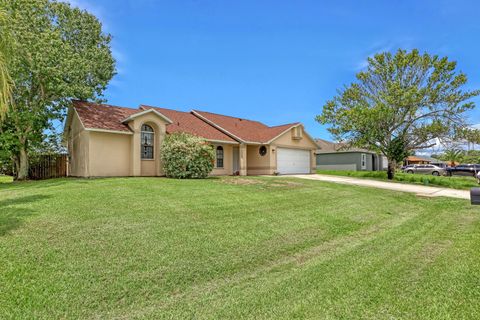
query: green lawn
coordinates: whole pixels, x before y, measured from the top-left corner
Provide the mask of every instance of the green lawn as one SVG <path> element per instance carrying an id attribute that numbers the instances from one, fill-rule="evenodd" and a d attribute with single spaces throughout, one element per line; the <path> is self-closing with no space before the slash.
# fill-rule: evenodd
<path id="1" fill-rule="evenodd" d="M 5 183 L 9 183 L 13 181 L 13 178 L 11 176 L 7 176 L 3 175 L 0 174 L 0 184 Z"/>
<path id="2" fill-rule="evenodd" d="M 471 177 L 453 176 L 454 177 L 443 176 L 439 176 L 416 174 L 410 174 L 399 172 L 395 173 L 394 181 L 404 183 L 419 184 L 433 186 L 437 186 L 458 189 L 468 189 L 479 186 L 475 178 Z M 317 173 L 322 174 L 342 176 L 348 176 L 361 178 L 365 178 L 388 181 L 387 178 L 387 173 L 384 171 L 352 171 L 330 170 L 317 170 Z"/>
<path id="3" fill-rule="evenodd" d="M 270 177 L 241 178 L 237 177 L 182 181 L 158 178 L 66 179 L 33 182 L 0 184 L 0 319 L 180 319 L 261 319 L 265 318 L 356 319 L 480 319 L 480 208 L 470 206 L 468 201 L 443 198 L 427 199 L 410 194 L 312 181 Z"/>

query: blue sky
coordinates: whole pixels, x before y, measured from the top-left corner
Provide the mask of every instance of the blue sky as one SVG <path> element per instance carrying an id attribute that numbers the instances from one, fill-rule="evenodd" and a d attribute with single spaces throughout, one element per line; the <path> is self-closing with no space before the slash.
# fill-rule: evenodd
<path id="1" fill-rule="evenodd" d="M 313 137 L 329 138 L 329 132 L 313 120 L 325 102 L 336 94 L 336 90 L 354 80 L 354 75 L 365 66 L 366 58 L 376 52 L 415 48 L 434 54 L 445 55 L 458 62 L 458 68 L 468 75 L 470 88 L 480 88 L 480 23 L 478 19 L 480 3 L 475 1 L 321 1 L 283 0 L 269 1 L 256 0 L 228 1 L 178 0 L 166 1 L 144 0 L 70 0 L 72 4 L 96 14 L 103 23 L 105 30 L 113 35 L 113 52 L 117 60 L 118 75 L 113 79 L 105 95 L 109 103 L 122 106 L 137 107 L 140 103 L 182 110 L 197 109 L 258 120 L 270 125 L 301 121 Z M 469 114 L 471 123 L 480 124 L 480 106 Z"/>

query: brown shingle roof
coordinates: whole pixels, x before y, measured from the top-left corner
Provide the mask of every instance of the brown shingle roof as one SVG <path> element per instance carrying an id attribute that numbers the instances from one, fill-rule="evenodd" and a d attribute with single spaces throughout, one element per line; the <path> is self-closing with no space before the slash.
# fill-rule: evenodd
<path id="1" fill-rule="evenodd" d="M 139 109 L 146 110 L 152 108 L 171 119 L 174 123 L 167 125 L 167 133 L 180 132 L 185 132 L 199 136 L 200 136 L 206 139 L 233 142 L 237 142 L 234 139 L 189 112 L 184 112 L 168 109 L 143 105 Z"/>
<path id="2" fill-rule="evenodd" d="M 261 122 L 223 115 L 202 111 L 194 110 L 194 113 L 214 124 L 222 129 L 246 142 L 266 143 L 288 129 L 300 124 L 298 123 L 294 123 L 271 127 L 269 127 Z"/>
<path id="3" fill-rule="evenodd" d="M 74 100 L 72 105 L 77 112 L 85 128 L 98 129 L 129 132 L 130 130 L 127 125 L 123 124 L 122 121 L 131 115 L 138 112 L 138 110 L 130 108 L 114 106 L 105 104 L 100 104 L 82 101 Z"/>
<path id="4" fill-rule="evenodd" d="M 237 142 L 236 137 L 243 141 L 261 143 L 266 143 L 279 135 L 285 131 L 299 124 L 295 123 L 271 127 L 267 126 L 261 122 L 227 116 L 206 112 L 199 111 L 191 112 L 185 112 L 150 106 L 142 105 L 137 109 L 73 100 L 73 107 L 78 114 L 85 128 L 130 132 L 128 125 L 121 122 L 129 117 L 137 113 L 143 112 L 149 109 L 153 109 L 159 112 L 171 120 L 172 124 L 167 125 L 167 133 L 180 132 L 187 132 L 204 138 L 210 140 L 214 140 L 232 142 Z M 222 129 L 228 131 L 223 133 Z"/>

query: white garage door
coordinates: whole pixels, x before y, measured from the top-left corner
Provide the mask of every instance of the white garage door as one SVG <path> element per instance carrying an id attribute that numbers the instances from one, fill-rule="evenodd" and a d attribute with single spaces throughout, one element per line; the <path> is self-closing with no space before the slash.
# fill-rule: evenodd
<path id="1" fill-rule="evenodd" d="M 310 173 L 310 150 L 304 150 L 284 148 L 277 148 L 277 171 L 281 174 Z"/>

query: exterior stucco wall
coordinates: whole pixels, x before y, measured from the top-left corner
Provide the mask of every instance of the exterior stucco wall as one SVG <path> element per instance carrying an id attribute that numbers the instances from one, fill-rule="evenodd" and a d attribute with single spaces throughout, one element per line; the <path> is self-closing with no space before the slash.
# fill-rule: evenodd
<path id="1" fill-rule="evenodd" d="M 69 157 L 69 170 L 68 174 L 71 176 L 82 177 L 87 177 L 88 175 L 89 147 L 88 149 L 89 141 L 89 132 L 85 131 L 76 113 L 73 113 L 72 118 L 69 129 L 67 145 Z"/>
<path id="2" fill-rule="evenodd" d="M 293 139 L 292 134 L 293 129 L 286 132 L 280 136 L 271 143 L 271 150 L 270 164 L 274 169 L 271 173 L 277 170 L 276 151 L 277 147 L 297 149 L 310 150 L 310 172 L 315 174 L 316 168 L 316 164 L 315 151 L 318 147 L 314 141 L 310 139 L 308 135 L 302 126 L 302 139 Z"/>
<path id="3" fill-rule="evenodd" d="M 154 160 L 141 160 L 141 175 L 144 176 L 150 177 L 152 176 L 156 176 L 156 159 L 152 159 Z"/>
<path id="4" fill-rule="evenodd" d="M 223 168 L 217 168 L 216 165 L 217 163 L 215 158 L 214 164 L 214 168 L 211 173 L 210 175 L 214 176 L 219 175 L 232 175 L 233 173 L 233 145 L 229 144 L 212 144 L 214 148 L 215 154 L 216 156 L 216 150 L 218 146 L 219 146 L 223 147 L 224 153 Z"/>
<path id="5" fill-rule="evenodd" d="M 262 145 L 247 145 L 247 175 L 264 175 L 273 174 L 276 168 L 276 163 L 272 167 L 271 158 L 271 146 L 265 145 L 267 149 L 267 153 L 263 156 L 260 155 L 259 150 Z"/>
<path id="6" fill-rule="evenodd" d="M 116 176 L 129 176 L 130 173 L 131 135 L 100 132 L 89 132 L 90 137 L 89 142 L 89 176 L 95 177 Z"/>
<path id="7" fill-rule="evenodd" d="M 131 162 L 130 171 L 130 175 L 135 176 L 164 176 L 163 167 L 161 160 L 161 149 L 166 133 L 166 128 L 167 122 L 154 113 L 147 113 L 132 120 L 128 125 L 134 133 L 130 142 L 130 146 L 131 152 L 128 154 Z M 151 126 L 155 132 L 154 141 L 154 160 L 141 160 L 141 127 L 143 124 L 147 124 Z"/>

